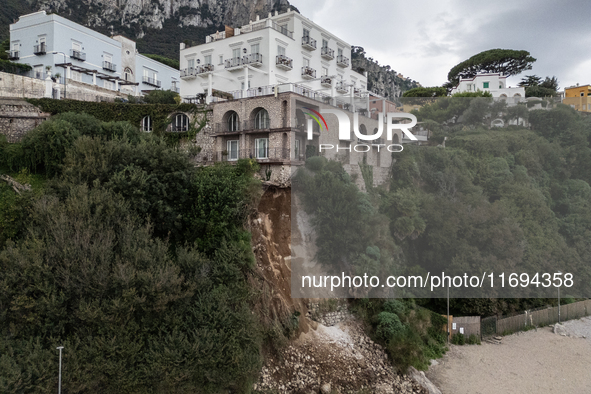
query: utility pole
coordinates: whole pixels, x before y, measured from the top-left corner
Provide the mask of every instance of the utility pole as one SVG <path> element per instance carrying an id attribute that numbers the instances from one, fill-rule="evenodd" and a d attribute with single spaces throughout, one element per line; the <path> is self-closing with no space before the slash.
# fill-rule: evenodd
<path id="1" fill-rule="evenodd" d="M 56 348 L 59 350 L 59 367 L 58 386 L 58 394 L 61 394 L 61 380 L 62 362 L 62 349 L 65 347 L 61 346 Z"/>

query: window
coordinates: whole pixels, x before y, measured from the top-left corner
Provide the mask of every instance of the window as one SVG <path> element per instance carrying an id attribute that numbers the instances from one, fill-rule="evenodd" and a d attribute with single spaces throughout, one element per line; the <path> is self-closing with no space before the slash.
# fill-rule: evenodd
<path id="1" fill-rule="evenodd" d="M 205 56 L 204 57 L 204 65 L 208 65 L 212 64 L 212 57 L 211 55 L 207 55 Z"/>
<path id="2" fill-rule="evenodd" d="M 71 79 L 75 81 L 82 82 L 82 74 L 80 72 L 71 70 Z"/>
<path id="3" fill-rule="evenodd" d="M 259 43 L 255 43 L 257 44 L 252 44 L 251 47 L 251 54 L 258 54 L 259 52 L 259 47 L 260 49 Z"/>
<path id="4" fill-rule="evenodd" d="M 308 58 L 303 58 L 303 63 L 304 67 L 309 67 L 310 63 L 310 62 Z"/>
<path id="5" fill-rule="evenodd" d="M 228 118 L 228 131 L 239 131 L 239 123 L 238 114 L 235 112 L 233 112 Z"/>
<path id="6" fill-rule="evenodd" d="M 308 37 L 310 36 L 310 32 L 309 30 L 304 28 L 303 31 L 303 37 Z"/>
<path id="7" fill-rule="evenodd" d="M 43 46 L 45 46 L 46 42 L 46 38 L 45 36 L 41 36 L 40 38 L 39 36 L 39 44 Z"/>
<path id="8" fill-rule="evenodd" d="M 300 140 L 296 139 L 295 142 L 295 160 L 299 160 L 300 152 Z"/>
<path id="9" fill-rule="evenodd" d="M 328 41 L 325 39 L 323 39 L 322 42 L 322 48 L 327 48 L 328 46 Z"/>
<path id="10" fill-rule="evenodd" d="M 35 78 L 39 79 L 43 79 L 44 77 L 43 66 L 41 65 L 39 65 L 34 67 L 34 72 Z"/>
<path id="11" fill-rule="evenodd" d="M 484 89 L 488 89 L 489 87 L 489 82 L 483 82 L 483 87 Z"/>
<path id="12" fill-rule="evenodd" d="M 234 49 L 233 49 L 232 53 L 233 53 L 232 57 L 235 58 L 239 58 L 240 56 L 240 48 L 236 48 Z"/>
<path id="13" fill-rule="evenodd" d="M 322 67 L 322 76 L 328 76 L 328 68 L 324 67 Z"/>
<path id="14" fill-rule="evenodd" d="M 187 63 L 187 67 L 190 68 L 194 68 L 195 66 L 195 59 L 188 59 Z M 146 76 L 145 74 L 144 76 Z"/>
<path id="15" fill-rule="evenodd" d="M 223 57 L 223 55 L 219 55 L 219 65 L 222 65 L 224 60 Z"/>
<path id="16" fill-rule="evenodd" d="M 281 56 L 285 56 L 286 54 L 286 48 L 281 46 L 278 46 L 277 49 L 278 55 Z"/>
<path id="17" fill-rule="evenodd" d="M 582 97 L 584 97 L 584 92 L 581 92 L 580 95 Z"/>
<path id="18" fill-rule="evenodd" d="M 268 129 L 270 121 L 268 113 L 265 109 L 260 109 L 257 113 L 255 117 L 255 129 Z"/>
<path id="19" fill-rule="evenodd" d="M 131 81 L 131 77 L 133 74 L 132 70 L 128 67 L 124 69 L 124 79 L 127 81 Z"/>
<path id="20" fill-rule="evenodd" d="M 338 56 L 343 56 L 343 49 L 340 48 L 336 51 L 338 52 Z"/>
<path id="21" fill-rule="evenodd" d="M 227 143 L 228 161 L 233 161 L 238 160 L 239 152 L 238 148 L 239 144 L 239 140 L 228 140 Z"/>
<path id="22" fill-rule="evenodd" d="M 260 139 L 255 139 L 255 155 L 257 159 L 264 159 L 268 158 L 268 138 L 258 138 Z"/>
<path id="23" fill-rule="evenodd" d="M 245 88 L 245 83 L 243 82 L 241 82 L 241 90 L 244 90 Z M 248 82 L 248 88 L 250 88 L 251 87 L 250 80 Z"/>
<path id="24" fill-rule="evenodd" d="M 145 116 L 142 120 L 142 131 L 147 132 L 152 132 L 152 120 L 150 116 Z"/>
<path id="25" fill-rule="evenodd" d="M 112 56 L 107 54 L 104 54 L 104 61 L 110 63 L 112 63 Z"/>
<path id="26" fill-rule="evenodd" d="M 189 119 L 187 115 L 183 114 L 177 114 L 174 119 L 172 126 L 172 131 L 177 132 L 184 132 L 188 131 L 189 125 Z"/>

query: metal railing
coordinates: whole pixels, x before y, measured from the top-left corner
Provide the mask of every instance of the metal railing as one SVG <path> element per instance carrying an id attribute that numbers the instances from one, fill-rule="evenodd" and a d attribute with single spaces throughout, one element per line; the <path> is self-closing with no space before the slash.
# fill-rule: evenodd
<path id="1" fill-rule="evenodd" d="M 301 75 L 304 77 L 312 78 L 316 78 L 316 70 L 308 66 L 304 66 L 301 70 Z"/>
<path id="2" fill-rule="evenodd" d="M 293 32 L 288 30 L 286 27 L 278 25 L 277 23 L 273 22 L 272 23 L 271 27 L 275 30 L 288 37 L 293 39 Z"/>
<path id="3" fill-rule="evenodd" d="M 321 56 L 325 58 L 333 59 L 334 57 L 334 50 L 333 50 L 328 47 L 322 47 L 321 50 Z"/>
<path id="4" fill-rule="evenodd" d="M 195 67 L 190 67 L 180 70 L 180 77 L 183 78 L 194 76 L 196 75 L 196 71 Z"/>
<path id="5" fill-rule="evenodd" d="M 291 70 L 293 67 L 293 60 L 290 58 L 284 55 L 279 55 L 277 56 L 276 57 L 276 64 L 278 67 Z"/>
<path id="6" fill-rule="evenodd" d="M 47 44 L 43 43 L 34 46 L 34 54 L 37 55 L 41 55 L 46 54 L 46 45 Z"/>
<path id="7" fill-rule="evenodd" d="M 241 65 L 242 65 L 242 58 L 238 57 L 234 57 L 236 58 L 233 58 L 225 60 L 225 68 L 228 68 L 237 67 Z"/>
<path id="8" fill-rule="evenodd" d="M 242 123 L 242 131 L 263 130 L 270 130 L 270 120 L 266 121 L 259 121 L 247 120 Z"/>
<path id="9" fill-rule="evenodd" d="M 338 55 L 340 56 L 337 56 L 337 65 L 341 66 L 342 67 L 348 67 L 349 65 L 349 58 L 346 57 L 342 55 Z"/>
<path id="10" fill-rule="evenodd" d="M 242 131 L 242 125 L 239 121 L 235 123 L 224 122 L 215 124 L 214 128 L 214 132 L 217 133 L 231 133 L 238 132 Z"/>
<path id="11" fill-rule="evenodd" d="M 309 36 L 303 36 L 302 39 L 302 46 L 310 48 L 314 50 L 316 49 L 317 45 L 316 40 L 312 38 Z"/>
<path id="12" fill-rule="evenodd" d="M 102 64 L 103 69 L 114 72 L 116 72 L 117 66 L 116 68 L 116 64 L 111 63 L 113 62 L 103 61 L 103 66 Z"/>
<path id="13" fill-rule="evenodd" d="M 247 158 L 265 162 L 279 160 L 285 161 L 290 160 L 290 149 L 284 148 L 270 148 L 259 148 L 241 149 L 233 151 L 224 150 L 215 152 L 214 157 L 208 157 L 209 161 L 226 162 L 231 162 Z"/>
<path id="14" fill-rule="evenodd" d="M 348 91 L 348 87 L 346 85 L 343 81 L 338 81 L 335 86 L 336 90 L 340 92 L 346 92 Z"/>
<path id="15" fill-rule="evenodd" d="M 321 85 L 330 87 L 331 85 L 332 87 L 332 78 L 327 76 L 323 77 L 322 77 L 321 81 Z"/>
<path id="16" fill-rule="evenodd" d="M 19 57 L 20 52 L 18 51 L 13 50 L 9 51 L 9 57 L 8 55 L 9 60 L 18 60 L 20 56 Z"/>
<path id="17" fill-rule="evenodd" d="M 157 79 L 144 76 L 143 78 L 143 82 L 149 85 L 154 86 L 160 88 L 161 86 L 161 81 L 157 80 Z"/>
<path id="18" fill-rule="evenodd" d="M 86 59 L 86 53 L 76 50 L 72 49 L 70 51 L 70 57 L 81 61 L 85 61 Z"/>
<path id="19" fill-rule="evenodd" d="M 262 54 L 258 53 L 253 53 L 249 55 L 243 56 L 242 60 L 242 64 L 258 65 L 262 65 L 263 63 L 263 58 Z"/>
<path id="20" fill-rule="evenodd" d="M 264 86 L 253 88 L 251 88 L 247 90 L 247 97 L 253 97 L 269 95 L 274 94 L 275 90 L 274 91 L 274 86 L 270 85 L 266 85 L 268 86 Z"/>

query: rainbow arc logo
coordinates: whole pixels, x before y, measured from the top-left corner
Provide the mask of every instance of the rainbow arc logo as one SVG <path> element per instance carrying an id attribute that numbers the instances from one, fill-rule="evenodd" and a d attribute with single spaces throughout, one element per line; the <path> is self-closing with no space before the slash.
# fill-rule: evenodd
<path id="1" fill-rule="evenodd" d="M 328 131 L 328 127 L 326 121 L 322 115 L 318 112 L 310 108 L 304 107 L 304 109 L 313 112 L 311 113 L 307 112 L 303 112 L 307 115 L 308 115 L 314 119 L 318 124 L 320 129 L 322 129 L 322 125 L 320 122 L 321 119 L 325 127 L 325 130 Z"/>

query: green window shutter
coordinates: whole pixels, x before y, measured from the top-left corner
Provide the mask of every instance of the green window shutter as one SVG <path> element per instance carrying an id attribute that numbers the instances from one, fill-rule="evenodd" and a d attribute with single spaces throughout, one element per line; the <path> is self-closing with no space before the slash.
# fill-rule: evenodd
<path id="1" fill-rule="evenodd" d="M 488 87 L 489 89 L 489 82 L 483 82 L 483 88 L 487 89 Z"/>

